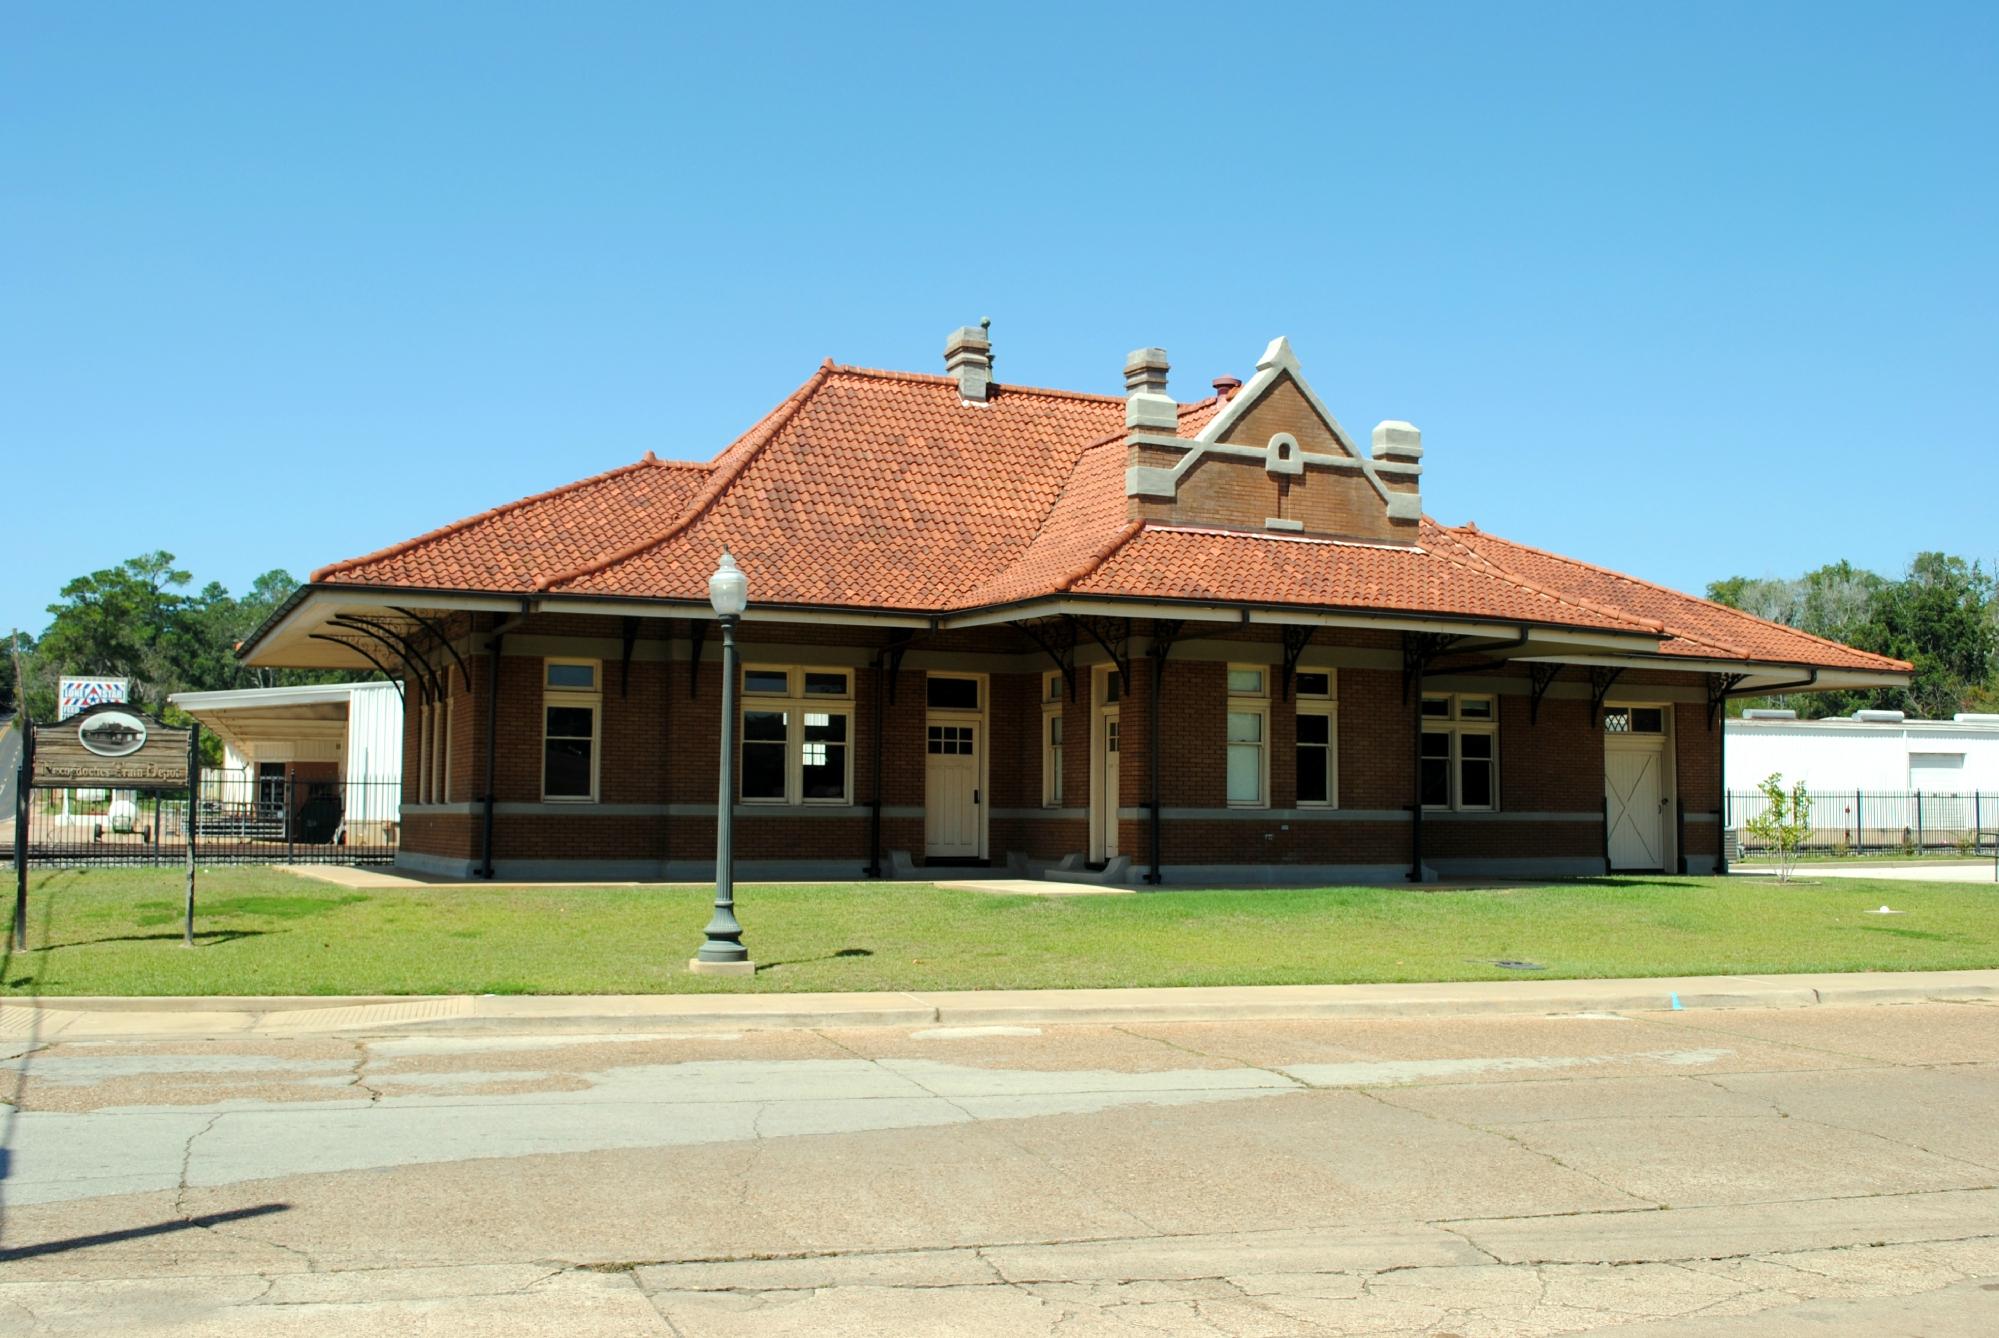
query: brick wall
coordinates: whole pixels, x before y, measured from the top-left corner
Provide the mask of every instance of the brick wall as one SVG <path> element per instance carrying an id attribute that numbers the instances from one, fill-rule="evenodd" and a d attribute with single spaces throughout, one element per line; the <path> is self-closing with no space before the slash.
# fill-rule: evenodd
<path id="1" fill-rule="evenodd" d="M 1408 859 L 1414 759 L 1414 704 L 1404 700 L 1399 669 L 1348 666 L 1338 669 L 1337 745 L 1339 806 L 1382 816 L 1320 820 L 1296 814 L 1295 703 L 1282 697 L 1272 668 L 1266 741 L 1271 814 L 1226 808 L 1226 662 L 1177 654 L 1167 660 L 1159 746 L 1162 801 L 1183 814 L 1165 820 L 1162 836 L 1167 864 L 1393 864 Z M 496 859 L 709 860 L 713 854 L 713 814 L 669 814 L 665 808 L 714 805 L 721 679 L 717 637 L 708 637 L 704 662 L 690 668 L 684 634 L 671 646 L 677 660 L 658 659 L 661 630 L 681 623 L 646 623 L 627 683 L 616 652 L 602 656 L 599 802 L 656 812 L 543 811 L 497 815 L 494 844 Z M 1089 669 L 1078 668 L 1076 701 L 1065 699 L 1064 788 L 1059 809 L 1042 809 L 1042 658 L 1004 627 L 920 641 L 921 648 L 1004 652 L 990 675 L 986 717 L 988 844 L 995 863 L 1014 852 L 1050 861 L 1087 848 L 1094 715 Z M 1602 744 L 1585 699 L 1551 694 L 1531 722 L 1524 678 L 1492 674 L 1480 680 L 1498 694 L 1501 801 L 1507 815 L 1596 813 L 1602 804 Z M 851 806 L 864 809 L 875 796 L 874 729 L 882 720 L 882 848 L 923 855 L 926 766 L 927 672 L 906 661 L 886 702 L 878 672 L 864 664 L 854 669 Z M 481 631 L 471 638 L 470 685 L 453 669 L 450 804 L 475 806 L 472 813 L 410 811 L 402 829 L 405 849 L 459 860 L 478 857 L 489 666 Z M 1590 857 L 1601 853 L 1600 823 L 1526 820 L 1454 817 L 1425 823 L 1426 854 L 1440 858 Z M 542 658 L 511 653 L 501 658 L 495 798 L 503 805 L 541 804 Z M 746 809 L 737 819 L 739 860 L 822 859 L 866 864 L 870 856 L 868 815 Z M 1120 808 L 1142 811 L 1150 796 L 1152 661 L 1136 655 L 1120 708 Z M 1699 704 L 1682 703 L 1674 711 L 1675 761 L 1682 807 L 1692 816 L 1717 807 L 1714 735 Z M 867 654 L 883 639 L 870 630 L 755 626 L 759 646 L 800 645 L 794 662 L 813 663 L 814 648 L 837 644 Z M 568 635 L 616 644 L 616 619 L 565 618 L 533 623 L 534 636 Z M 1264 660 L 1278 635 L 1271 627 L 1196 628 L 1204 640 L 1241 640 L 1244 660 Z M 1391 632 L 1322 633 L 1313 649 L 1392 650 L 1398 643 Z M 1142 865 L 1149 857 L 1150 823 L 1143 815 L 1120 822 L 1119 849 Z M 406 804 L 415 805 L 418 711 L 406 719 Z M 1684 825 L 1688 853 L 1712 855 L 1716 827 L 1710 819 Z M 1699 676 L 1661 674 L 1662 686 L 1698 685 Z M 1214 818 L 1183 816 L 1189 810 L 1214 810 Z"/>

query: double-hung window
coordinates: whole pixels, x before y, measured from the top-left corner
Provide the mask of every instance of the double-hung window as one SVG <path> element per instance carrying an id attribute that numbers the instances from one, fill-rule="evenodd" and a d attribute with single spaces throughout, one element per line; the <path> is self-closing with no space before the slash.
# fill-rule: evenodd
<path id="1" fill-rule="evenodd" d="M 1465 811 L 1491 811 L 1499 808 L 1497 746 L 1498 725 L 1496 699 L 1489 695 L 1459 694 L 1425 694 L 1422 704 L 1423 723 L 1420 757 L 1420 794 L 1424 807 Z"/>
<path id="2" fill-rule="evenodd" d="M 1231 807 L 1268 807 L 1268 669 L 1262 666 L 1229 665 L 1227 672 L 1226 775 L 1227 802 Z"/>
<path id="3" fill-rule="evenodd" d="M 551 659 L 544 661 L 542 798 L 547 801 L 590 802 L 597 798 L 599 774 L 599 728 L 601 713 L 600 662 L 593 660 Z"/>
<path id="4" fill-rule="evenodd" d="M 848 803 L 851 791 L 852 677 L 851 670 L 750 666 L 743 671 L 742 693 L 740 796 L 744 802 L 782 804 Z"/>
<path id="5" fill-rule="evenodd" d="M 1338 807 L 1337 682 L 1333 669 L 1298 670 L 1292 681 L 1296 711 L 1295 723 L 1297 803 L 1305 807 Z"/>
<path id="6" fill-rule="evenodd" d="M 1063 747 L 1065 679 L 1061 672 L 1049 672 L 1043 676 L 1041 710 L 1042 799 L 1043 807 L 1060 807 L 1063 802 Z"/>

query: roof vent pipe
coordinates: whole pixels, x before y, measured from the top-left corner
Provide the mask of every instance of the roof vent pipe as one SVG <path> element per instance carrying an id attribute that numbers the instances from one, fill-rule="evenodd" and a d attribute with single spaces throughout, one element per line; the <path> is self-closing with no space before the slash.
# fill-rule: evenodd
<path id="1" fill-rule="evenodd" d="M 1215 378 L 1211 383 L 1218 401 L 1226 403 L 1243 384 L 1240 379 L 1231 375 L 1224 375 Z"/>
<path id="2" fill-rule="evenodd" d="M 983 403 L 987 400 L 992 378 L 992 360 L 988 318 L 979 328 L 961 326 L 947 338 L 945 353 L 946 374 L 956 378 L 962 401 Z"/>
<path id="3" fill-rule="evenodd" d="M 1178 428 L 1178 407 L 1167 392 L 1170 364 L 1165 350 L 1157 347 L 1136 349 L 1128 355 L 1124 365 L 1125 382 L 1128 394 L 1126 428 L 1157 428 L 1172 432 Z"/>
<path id="4" fill-rule="evenodd" d="M 1858 722 L 1873 723 L 1901 724 L 1906 720 L 1905 713 L 1899 710 L 1881 709 L 1864 709 L 1853 712 L 1852 719 Z"/>

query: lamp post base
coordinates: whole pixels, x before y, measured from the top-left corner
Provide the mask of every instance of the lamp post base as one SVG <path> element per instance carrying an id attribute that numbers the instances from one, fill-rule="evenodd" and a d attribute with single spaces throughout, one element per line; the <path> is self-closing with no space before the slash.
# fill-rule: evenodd
<path id="1" fill-rule="evenodd" d="M 697 957 L 689 960 L 688 968 L 691 973 L 709 975 L 740 976 L 749 977 L 754 975 L 756 968 L 754 963 L 748 960 L 719 962 L 702 960 Z"/>

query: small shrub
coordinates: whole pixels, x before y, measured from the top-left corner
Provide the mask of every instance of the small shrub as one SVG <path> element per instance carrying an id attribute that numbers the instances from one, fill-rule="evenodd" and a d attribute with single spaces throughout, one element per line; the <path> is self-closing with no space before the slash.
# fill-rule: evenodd
<path id="1" fill-rule="evenodd" d="M 1767 803 L 1762 812 L 1744 823 L 1744 829 L 1759 840 L 1778 863 L 1778 881 L 1789 882 L 1800 849 L 1810 834 L 1811 801 L 1802 780 L 1786 792 L 1780 773 L 1773 773 L 1758 786 Z"/>

